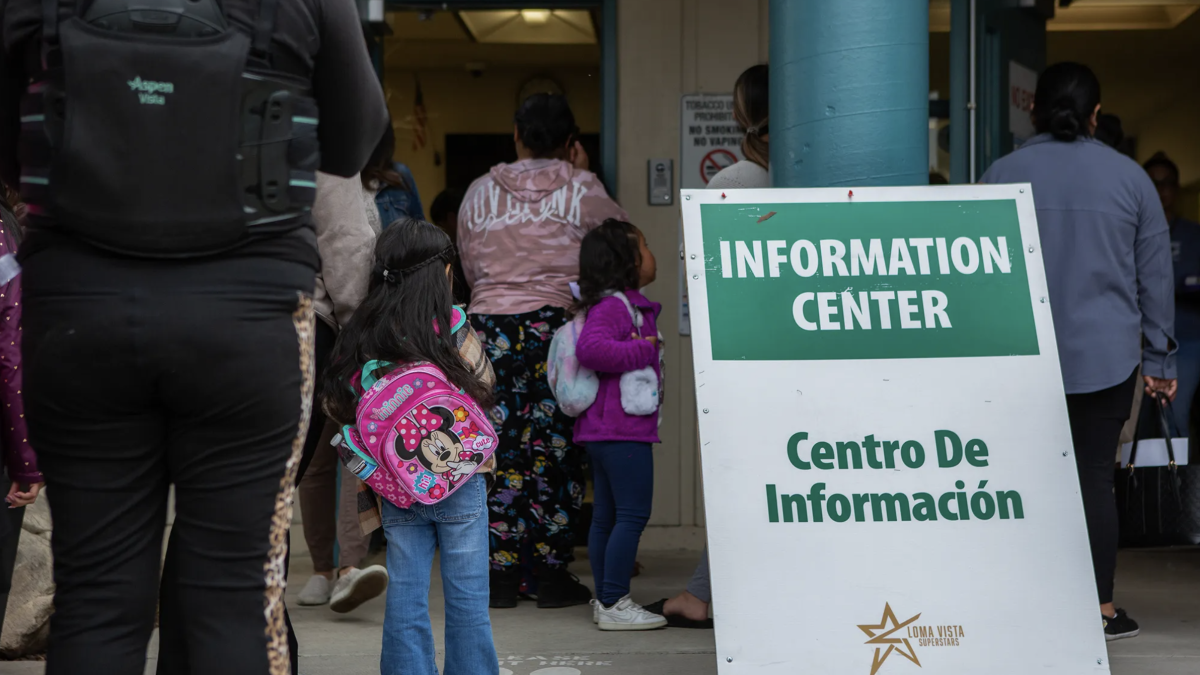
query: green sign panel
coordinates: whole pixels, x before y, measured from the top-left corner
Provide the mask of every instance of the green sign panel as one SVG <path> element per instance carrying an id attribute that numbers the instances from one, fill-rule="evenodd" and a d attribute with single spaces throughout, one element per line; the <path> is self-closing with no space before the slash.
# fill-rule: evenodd
<path id="1" fill-rule="evenodd" d="M 700 206 L 713 360 L 823 360 L 1002 356 L 1039 354 L 1016 205 L 1012 200 L 987 201 L 861 203 L 721 204 Z"/>

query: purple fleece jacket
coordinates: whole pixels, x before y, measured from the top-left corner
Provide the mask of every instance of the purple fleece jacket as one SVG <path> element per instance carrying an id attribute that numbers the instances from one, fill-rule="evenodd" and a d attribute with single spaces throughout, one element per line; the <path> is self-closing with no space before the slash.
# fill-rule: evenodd
<path id="1" fill-rule="evenodd" d="M 630 312 L 619 298 L 609 296 L 590 309 L 576 345 L 576 357 L 581 365 L 599 374 L 599 389 L 595 403 L 578 418 L 575 425 L 574 438 L 576 442 L 611 441 L 658 443 L 658 413 L 642 416 L 629 415 L 622 408 L 619 381 L 623 373 L 652 366 L 661 380 L 657 343 L 632 338 L 635 328 Z M 643 310 L 643 325 L 639 334 L 646 336 L 657 336 L 656 320 L 661 311 L 661 304 L 650 301 L 638 291 L 630 289 L 623 291 L 634 307 Z"/>

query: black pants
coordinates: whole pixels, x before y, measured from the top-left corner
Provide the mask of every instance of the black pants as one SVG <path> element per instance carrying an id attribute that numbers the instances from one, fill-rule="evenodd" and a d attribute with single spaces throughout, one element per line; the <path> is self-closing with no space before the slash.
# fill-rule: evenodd
<path id="1" fill-rule="evenodd" d="M 112 257 L 89 250 L 51 248 L 34 254 L 24 265 L 24 322 L 25 396 L 32 443 L 38 451 L 55 528 L 52 541 L 57 589 L 47 657 L 47 675 L 72 675 L 100 671 L 113 675 L 141 675 L 159 596 L 159 565 L 169 484 L 176 486 L 176 517 L 161 584 L 160 672 L 232 675 L 285 675 L 290 671 L 283 605 L 284 557 L 293 483 L 309 419 L 313 381 L 313 271 L 300 264 L 254 258 L 159 262 Z"/>
<path id="2" fill-rule="evenodd" d="M 1089 537 L 1098 594 L 1100 604 L 1112 602 L 1117 553 L 1119 523 L 1114 487 L 1114 472 L 1121 429 L 1130 415 L 1135 388 L 1136 371 L 1128 380 L 1117 386 L 1095 392 L 1067 395 L 1067 405 L 1077 467 Z"/>

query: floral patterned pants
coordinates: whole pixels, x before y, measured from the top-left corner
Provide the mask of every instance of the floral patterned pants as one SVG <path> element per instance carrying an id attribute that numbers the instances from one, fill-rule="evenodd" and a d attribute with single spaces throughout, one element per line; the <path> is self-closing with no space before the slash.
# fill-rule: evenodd
<path id="1" fill-rule="evenodd" d="M 496 375 L 496 401 L 489 415 L 501 439 L 496 454 L 496 485 L 488 500 L 491 566 L 496 570 L 530 561 L 534 567 L 561 567 L 572 561 L 575 531 L 585 490 L 584 453 L 572 443 L 573 421 L 559 410 L 547 380 L 547 356 L 554 331 L 565 322 L 563 309 L 549 306 L 519 315 L 474 315 L 470 318 L 491 361 Z M 533 561 L 521 560 L 522 551 L 533 550 Z"/>

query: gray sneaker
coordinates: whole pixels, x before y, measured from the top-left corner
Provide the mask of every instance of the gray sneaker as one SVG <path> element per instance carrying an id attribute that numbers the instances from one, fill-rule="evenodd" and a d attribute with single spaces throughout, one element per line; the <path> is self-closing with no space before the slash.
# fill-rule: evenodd
<path id="1" fill-rule="evenodd" d="M 350 612 L 362 604 L 382 594 L 388 586 L 389 579 L 386 567 L 375 565 L 362 569 L 354 569 L 338 579 L 333 589 L 330 605 L 331 610 L 340 613 Z"/>
<path id="2" fill-rule="evenodd" d="M 297 603 L 301 606 L 318 606 L 326 604 L 330 601 L 331 593 L 331 581 L 327 577 L 320 575 L 313 575 L 299 594 Z"/>
<path id="3" fill-rule="evenodd" d="M 637 631 L 658 629 L 667 626 L 667 618 L 647 611 L 643 607 L 632 601 L 631 596 L 627 595 L 611 607 L 598 606 L 598 628 L 603 631 Z"/>

